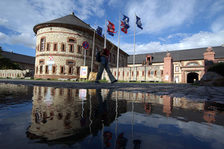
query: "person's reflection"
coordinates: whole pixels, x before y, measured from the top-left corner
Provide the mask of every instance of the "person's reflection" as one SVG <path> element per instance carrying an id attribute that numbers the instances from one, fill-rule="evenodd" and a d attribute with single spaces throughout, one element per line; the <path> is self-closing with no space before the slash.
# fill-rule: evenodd
<path id="1" fill-rule="evenodd" d="M 101 120 L 104 120 L 105 121 L 107 117 L 108 111 L 107 104 L 108 100 L 112 99 L 111 98 L 112 92 L 112 90 L 109 90 L 109 92 L 107 94 L 106 100 L 103 100 L 102 96 L 101 89 L 96 89 L 96 93 L 98 102 L 98 106 L 96 114 L 98 115 L 96 116 L 100 116 Z"/>
<path id="2" fill-rule="evenodd" d="M 128 142 L 127 138 L 124 137 L 124 133 L 123 132 L 119 134 L 116 141 L 116 149 L 125 149 L 127 144 L 127 140 Z"/>
<path id="3" fill-rule="evenodd" d="M 135 139 L 134 141 L 133 139 L 134 149 L 140 149 L 141 140 L 137 139 Z"/>

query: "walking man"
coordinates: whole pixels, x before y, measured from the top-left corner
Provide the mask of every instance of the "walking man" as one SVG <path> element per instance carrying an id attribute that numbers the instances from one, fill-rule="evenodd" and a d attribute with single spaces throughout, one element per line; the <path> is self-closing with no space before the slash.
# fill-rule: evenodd
<path id="1" fill-rule="evenodd" d="M 109 63 L 108 61 L 110 54 L 110 50 L 109 50 L 106 48 L 104 48 L 100 53 L 100 69 L 99 67 L 95 83 L 99 83 L 99 81 L 101 78 L 102 74 L 104 70 L 105 69 L 108 75 L 111 82 L 112 83 L 118 82 L 117 81 L 112 74 L 109 67 Z"/>

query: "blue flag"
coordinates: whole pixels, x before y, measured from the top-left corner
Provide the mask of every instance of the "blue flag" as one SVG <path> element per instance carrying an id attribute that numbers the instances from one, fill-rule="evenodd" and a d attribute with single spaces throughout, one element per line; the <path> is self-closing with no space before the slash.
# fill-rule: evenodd
<path id="1" fill-rule="evenodd" d="M 141 29 L 143 29 L 141 21 L 139 17 L 137 15 L 136 17 L 136 22 L 137 26 Z"/>
<path id="2" fill-rule="evenodd" d="M 129 25 L 129 17 L 128 17 L 124 15 L 123 16 L 123 20 L 124 26 L 127 30 L 130 26 Z"/>
<path id="3" fill-rule="evenodd" d="M 98 28 L 96 30 L 97 34 L 101 36 L 102 36 L 102 28 L 98 26 Z"/>

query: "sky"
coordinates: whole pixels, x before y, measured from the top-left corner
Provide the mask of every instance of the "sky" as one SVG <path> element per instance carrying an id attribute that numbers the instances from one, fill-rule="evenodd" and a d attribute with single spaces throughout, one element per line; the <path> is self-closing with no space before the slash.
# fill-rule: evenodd
<path id="1" fill-rule="evenodd" d="M 78 17 L 95 29 L 100 25 L 104 30 L 105 22 L 105 18 L 115 24 L 116 32 L 119 28 L 119 15 L 121 19 L 123 14 L 129 17 L 130 21 L 130 27 L 127 34 L 120 32 L 120 48 L 127 53 L 131 55 L 134 53 L 134 37 L 135 15 L 139 16 L 141 19 L 143 30 L 136 27 L 135 38 L 135 48 L 136 54 L 151 53 L 155 52 L 179 50 L 186 49 L 199 48 L 211 46 L 221 46 L 224 42 L 224 0 L 121 0 L 40 0 L 0 0 L 0 45 L 4 51 L 12 51 L 16 53 L 32 56 L 35 56 L 35 44 L 36 38 L 32 28 L 37 24 L 56 19 L 70 14 L 73 12 Z M 107 34 L 107 39 L 118 46 L 118 31 L 113 37 Z"/>

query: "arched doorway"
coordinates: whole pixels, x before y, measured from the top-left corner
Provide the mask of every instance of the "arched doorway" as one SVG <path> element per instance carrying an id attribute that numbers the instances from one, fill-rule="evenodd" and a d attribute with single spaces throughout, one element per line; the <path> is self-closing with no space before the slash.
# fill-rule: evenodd
<path id="1" fill-rule="evenodd" d="M 198 74 L 194 72 L 190 72 L 192 73 L 188 73 L 187 76 L 187 83 L 194 83 L 194 81 L 198 81 Z"/>

